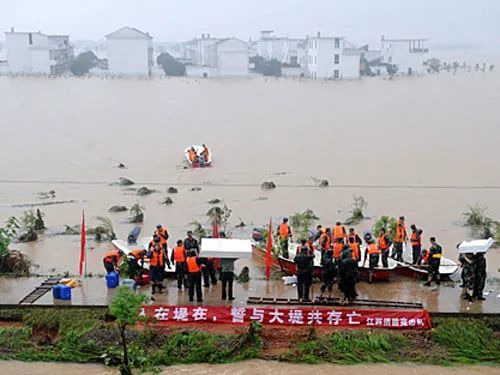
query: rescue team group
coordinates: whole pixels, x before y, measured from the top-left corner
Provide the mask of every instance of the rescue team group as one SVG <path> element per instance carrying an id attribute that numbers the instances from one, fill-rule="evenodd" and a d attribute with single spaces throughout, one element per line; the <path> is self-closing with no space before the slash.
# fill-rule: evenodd
<path id="1" fill-rule="evenodd" d="M 167 243 L 169 235 L 167 230 L 159 223 L 153 234 L 153 238 L 148 245 L 148 249 L 136 249 L 131 251 L 126 259 L 122 259 L 125 254 L 119 250 L 114 250 L 106 253 L 103 259 L 104 267 L 108 273 L 117 271 L 122 260 L 128 262 L 129 277 L 141 283 L 144 272 L 144 265 L 146 258 L 149 259 L 149 276 L 151 284 L 152 301 L 156 293 L 162 294 L 164 286 L 165 266 L 175 265 L 175 271 L 177 282 L 177 288 L 180 290 L 184 289 L 188 290 L 189 300 L 193 303 L 195 292 L 197 302 L 203 302 L 202 281 L 206 288 L 217 284 L 215 259 L 198 257 L 200 250 L 198 240 L 193 237 L 192 231 L 188 231 L 185 240 L 178 240 L 169 259 Z M 234 268 L 235 259 L 219 259 L 217 267 L 220 271 L 220 278 L 222 285 L 222 300 L 234 300 L 233 290 Z"/>
<path id="2" fill-rule="evenodd" d="M 361 246 L 363 241 L 353 228 L 349 228 L 347 233 L 342 223 L 338 222 L 332 229 L 318 225 L 315 234 L 307 239 L 302 239 L 294 258 L 297 268 L 297 288 L 299 300 L 309 301 L 309 293 L 312 283 L 314 264 L 314 251 L 318 250 L 321 252 L 322 282 L 320 300 L 323 299 L 324 294 L 328 289 L 330 299 L 334 282 L 337 281 L 345 303 L 354 300 L 357 296 L 355 285 L 358 279 L 358 265 L 361 259 Z M 369 265 L 368 283 L 372 282 L 374 269 L 379 266 L 380 257 L 382 261 L 382 267 L 387 268 L 390 249 L 392 244 L 392 258 L 398 261 L 403 261 L 403 245 L 408 239 L 405 224 L 405 219 L 402 215 L 397 222 L 394 238 L 390 239 L 383 227 L 376 242 L 368 232 L 364 236 L 366 247 L 364 256 L 363 267 L 368 257 Z M 412 260 L 414 265 L 427 264 L 429 276 L 425 286 L 430 286 L 434 279 L 439 286 L 440 282 L 439 268 L 442 255 L 442 248 L 436 241 L 435 237 L 430 238 L 430 246 L 428 250 L 422 250 L 421 236 L 423 232 L 414 225 L 411 225 L 412 233 L 410 237 L 412 248 Z M 289 258 L 289 240 L 293 235 L 287 218 L 284 218 L 282 223 L 277 227 L 277 232 L 283 257 Z"/>

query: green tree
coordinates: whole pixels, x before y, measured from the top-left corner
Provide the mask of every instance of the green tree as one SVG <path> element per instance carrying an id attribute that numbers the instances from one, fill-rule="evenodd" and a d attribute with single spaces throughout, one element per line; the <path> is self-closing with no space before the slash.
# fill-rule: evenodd
<path id="1" fill-rule="evenodd" d="M 132 373 L 129 363 L 128 352 L 128 344 L 126 334 L 127 326 L 136 324 L 140 318 L 139 314 L 142 306 L 146 299 L 145 295 L 133 293 L 128 287 L 119 287 L 113 300 L 109 307 L 109 311 L 116 319 L 116 324 L 120 333 L 123 355 L 122 360 L 122 364 L 120 367 L 120 373 L 123 375 L 131 375 Z"/>
<path id="2" fill-rule="evenodd" d="M 78 76 L 82 76 L 89 73 L 90 69 L 96 66 L 98 62 L 98 58 L 93 51 L 87 51 L 79 54 L 76 58 L 70 65 L 70 70 L 73 75 Z"/>
<path id="3" fill-rule="evenodd" d="M 144 220 L 144 211 L 145 207 L 140 205 L 137 201 L 135 204 L 131 206 L 130 211 L 130 221 L 133 223 L 142 223 Z"/>
<path id="4" fill-rule="evenodd" d="M 253 59 L 255 66 L 255 71 L 264 75 L 265 76 L 273 76 L 278 77 L 282 76 L 281 63 L 279 60 L 275 59 L 267 60 L 260 56 L 258 56 Z"/>
<path id="5" fill-rule="evenodd" d="M 186 76 L 186 66 L 178 61 L 167 52 L 160 54 L 157 58 L 157 64 L 162 67 L 164 71 L 167 76 Z"/>
<path id="6" fill-rule="evenodd" d="M 397 222 L 396 218 L 383 215 L 375 222 L 372 228 L 375 237 L 379 236 L 382 228 L 386 229 L 386 233 L 391 239 L 394 237 L 396 229 Z"/>
<path id="7" fill-rule="evenodd" d="M 21 226 L 23 233 L 19 237 L 19 241 L 24 242 L 36 241 L 38 238 L 36 231 L 37 222 L 37 218 L 33 210 L 29 210 L 24 212 L 20 220 Z"/>
<path id="8" fill-rule="evenodd" d="M 300 234 L 301 238 L 307 239 L 311 235 L 310 231 L 315 221 L 319 219 L 314 213 L 311 209 L 307 209 L 301 213 L 295 213 L 290 216 L 290 224 L 296 234 Z"/>
<path id="9" fill-rule="evenodd" d="M 351 215 L 345 222 L 345 224 L 350 225 L 357 224 L 362 221 L 365 217 L 364 216 L 363 210 L 367 208 L 367 203 L 366 199 L 362 196 L 354 196 L 351 211 L 350 210 Z"/>
<path id="10" fill-rule="evenodd" d="M 8 233 L 6 229 L 2 228 L 0 228 L 0 258 L 4 258 L 9 256 L 9 251 L 8 247 L 9 247 L 11 241 L 11 237 Z"/>

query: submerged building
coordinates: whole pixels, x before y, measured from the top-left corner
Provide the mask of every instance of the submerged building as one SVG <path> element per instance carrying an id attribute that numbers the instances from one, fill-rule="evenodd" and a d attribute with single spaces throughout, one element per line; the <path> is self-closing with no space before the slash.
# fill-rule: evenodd
<path id="1" fill-rule="evenodd" d="M 342 37 L 328 36 L 323 36 L 318 32 L 315 37 L 308 37 L 306 40 L 306 76 L 313 79 L 360 79 L 360 51 Z"/>
<path id="2" fill-rule="evenodd" d="M 383 36 L 381 38 L 381 63 L 395 65 L 397 68 L 397 73 L 410 75 L 414 74 L 419 75 L 426 73 L 427 69 L 423 63 L 428 59 L 428 49 L 425 45 L 428 40 L 416 38 L 412 39 L 388 39 Z"/>
<path id="3" fill-rule="evenodd" d="M 39 32 L 16 32 L 12 27 L 11 30 L 5 33 L 5 43 L 8 71 L 12 73 L 39 74 L 46 74 L 57 75 L 63 73 L 69 69 L 69 65 L 74 57 L 73 49 L 70 44 L 69 35 L 49 35 Z"/>
<path id="4" fill-rule="evenodd" d="M 112 33 L 106 35 L 107 45 L 108 65 L 109 73 L 113 75 L 138 76 L 150 76 L 153 63 L 153 39 L 149 34 L 134 28 L 126 26 Z"/>

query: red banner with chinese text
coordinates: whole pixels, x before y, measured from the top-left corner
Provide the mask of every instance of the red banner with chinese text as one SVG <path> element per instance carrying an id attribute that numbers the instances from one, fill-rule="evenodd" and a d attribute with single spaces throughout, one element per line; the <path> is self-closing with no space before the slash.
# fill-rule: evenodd
<path id="1" fill-rule="evenodd" d="M 156 324 L 161 325 L 176 323 L 213 323 L 246 324 L 252 321 L 258 322 L 264 325 L 285 326 L 329 326 L 343 328 L 376 328 L 399 329 L 413 329 L 417 330 L 430 329 L 432 325 L 429 313 L 425 310 L 373 310 L 341 308 L 337 309 L 329 308 L 279 308 L 219 306 L 182 306 L 144 305 L 140 315 L 156 319 Z"/>

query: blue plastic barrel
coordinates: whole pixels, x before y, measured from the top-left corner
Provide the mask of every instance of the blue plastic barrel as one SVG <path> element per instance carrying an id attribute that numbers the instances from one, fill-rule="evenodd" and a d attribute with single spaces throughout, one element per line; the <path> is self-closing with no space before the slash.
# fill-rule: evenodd
<path id="1" fill-rule="evenodd" d="M 106 275 L 107 288 L 114 288 L 118 286 L 119 284 L 119 274 L 116 272 L 111 272 Z"/>
<path id="2" fill-rule="evenodd" d="M 72 288 L 66 285 L 61 285 L 60 288 L 60 299 L 63 300 L 71 300 L 71 292 Z"/>
<path id="3" fill-rule="evenodd" d="M 61 286 L 62 285 L 58 284 L 54 286 L 53 286 L 52 290 L 53 298 L 56 299 L 60 299 L 61 297 Z"/>

